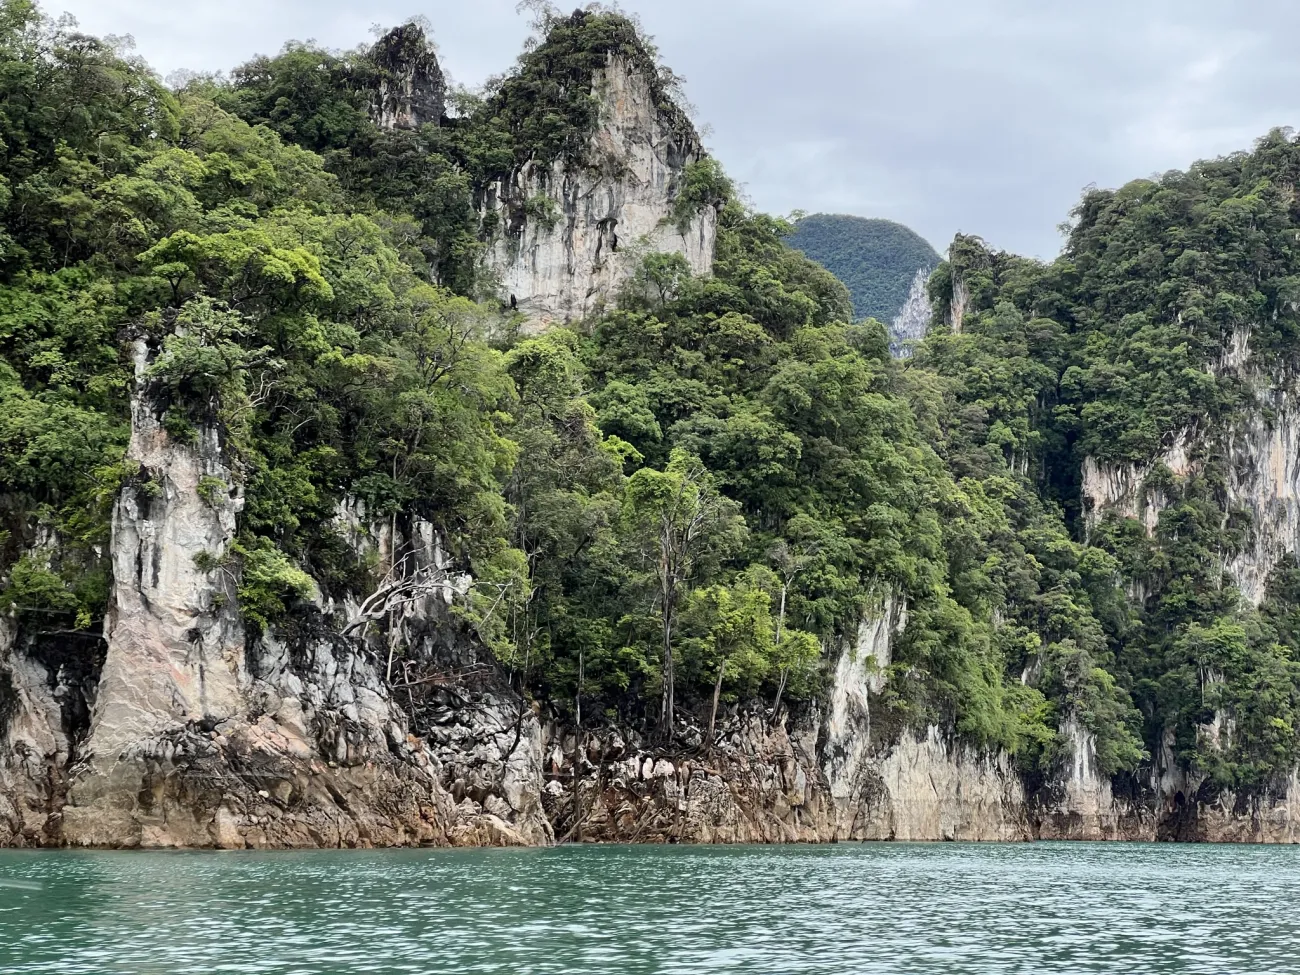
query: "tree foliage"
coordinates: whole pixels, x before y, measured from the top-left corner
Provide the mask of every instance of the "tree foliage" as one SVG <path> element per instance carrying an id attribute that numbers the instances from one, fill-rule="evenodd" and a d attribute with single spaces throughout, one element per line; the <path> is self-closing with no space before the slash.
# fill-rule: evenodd
<path id="1" fill-rule="evenodd" d="M 372 568 L 340 534 L 340 505 L 360 505 L 371 519 L 432 522 L 473 584 L 454 598 L 454 618 L 537 699 L 674 733 L 684 712 L 714 727 L 726 707 L 762 708 L 772 722 L 821 692 L 830 670 L 887 596 L 907 608 L 880 703 L 902 724 L 935 725 L 1043 771 L 1062 759 L 1062 728 L 1086 729 L 1104 772 L 1135 771 L 1165 751 L 1221 788 L 1265 788 L 1298 761 L 1300 576 L 1289 562 L 1275 569 L 1262 607 L 1245 606 L 1223 566 L 1251 541 L 1250 515 L 1228 504 L 1226 451 L 1236 417 L 1268 409 L 1230 361 L 1247 331 L 1257 368 L 1291 377 L 1300 303 L 1291 199 L 1300 148 L 1288 134 L 1270 134 L 1253 151 L 1082 199 L 1062 258 L 1040 265 L 959 236 L 930 284 L 942 321 L 908 364 L 893 362 L 879 322 L 856 323 L 851 293 L 832 273 L 785 243 L 791 225 L 745 208 L 714 161 L 687 168 L 678 216 L 717 206 L 720 229 L 713 274 L 695 278 L 680 256 L 645 255 L 615 307 L 594 320 L 520 339 L 498 309 L 477 303 L 476 257 L 485 240 L 474 200 L 487 181 L 533 160 L 578 164 L 593 125 L 592 80 L 611 56 L 630 59 L 672 116 L 673 81 L 630 19 L 600 7 L 569 16 L 547 9 L 516 71 L 435 127 L 384 133 L 368 117 L 369 53 L 329 53 L 304 44 L 171 93 L 126 49 L 82 35 L 21 0 L 0 3 L 0 604 L 27 633 L 93 633 L 108 601 L 110 511 L 123 486 L 159 491 L 127 457 L 132 391 L 142 392 L 177 445 L 219 441 L 233 478 L 204 477 L 199 497 L 216 507 L 233 490 L 245 499 L 232 548 L 202 567 L 228 574 L 251 632 L 281 625 L 299 602 L 373 592 Z M 1134 519 L 1083 510 L 1078 473 L 1085 458 L 1145 468 L 1143 489 L 1163 499 L 1153 532 Z M 1155 461 L 1177 437 L 1200 446 L 1179 473 Z M 908 260 L 893 312 L 928 253 Z"/>
<path id="2" fill-rule="evenodd" d="M 895 319 L 905 304 L 918 270 L 936 268 L 941 258 L 929 243 L 908 228 L 892 221 L 840 215 L 815 214 L 799 219 L 788 239 L 790 244 L 824 267 L 846 284 L 852 296 L 855 319 L 873 318 L 887 324 Z"/>

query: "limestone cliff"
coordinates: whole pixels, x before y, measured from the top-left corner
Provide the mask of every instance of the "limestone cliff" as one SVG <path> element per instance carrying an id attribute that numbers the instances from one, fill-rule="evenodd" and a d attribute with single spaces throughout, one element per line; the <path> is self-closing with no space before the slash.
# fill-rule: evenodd
<path id="1" fill-rule="evenodd" d="M 1224 569 L 1246 601 L 1257 606 L 1264 601 L 1270 574 L 1282 560 L 1300 551 L 1300 415 L 1293 392 L 1253 362 L 1250 329 L 1236 329 L 1210 372 L 1233 380 L 1251 392 L 1255 406 L 1232 417 L 1223 429 L 1204 428 L 1179 431 L 1161 455 L 1144 464 L 1103 463 L 1089 457 L 1083 462 L 1082 493 L 1086 523 L 1090 530 L 1107 513 L 1140 520 L 1149 535 L 1155 535 L 1162 511 L 1170 504 L 1168 475 L 1176 482 L 1205 469 L 1205 458 L 1218 455 L 1225 471 L 1224 498 L 1226 509 L 1248 516 L 1250 526 L 1243 547 L 1224 556 Z M 1135 782 L 1149 814 L 1140 815 L 1132 803 L 1111 801 L 1109 783 L 1100 782 L 1087 763 L 1091 744 L 1075 725 L 1063 730 L 1077 756 L 1070 794 L 1083 819 L 1064 827 L 1064 832 L 1088 837 L 1171 838 L 1263 842 L 1295 842 L 1300 799 L 1295 774 L 1253 797 L 1218 792 L 1197 775 L 1178 768 L 1170 742 L 1155 755 L 1151 768 Z M 1220 714 L 1201 730 L 1213 740 L 1232 733 Z M 1143 599 L 1142 580 L 1135 580 L 1130 594 Z"/>
<path id="2" fill-rule="evenodd" d="M 1159 514 L 1169 501 L 1160 487 L 1149 484 L 1148 480 L 1157 467 L 1162 465 L 1175 477 L 1185 477 L 1197 468 L 1190 455 L 1192 435 L 1190 431 L 1183 431 L 1173 438 L 1171 445 L 1159 456 L 1144 464 L 1120 464 L 1100 462 L 1093 458 L 1085 458 L 1083 464 L 1081 494 L 1088 528 L 1092 529 L 1103 515 L 1111 513 L 1141 521 L 1150 535 L 1154 533 L 1159 521 Z"/>
<path id="3" fill-rule="evenodd" d="M 11 621 L 0 618 L 0 847 L 42 845 L 57 841 L 60 823 L 60 812 L 66 793 L 66 769 L 73 752 L 72 735 L 78 706 L 84 707 L 77 675 L 52 660 L 44 659 L 37 647 L 20 647 Z"/>
<path id="4" fill-rule="evenodd" d="M 425 124 L 438 125 L 445 113 L 447 84 L 436 56 L 424 32 L 417 24 L 409 23 L 390 30 L 371 49 L 369 59 L 375 69 L 376 77 L 370 81 L 371 91 L 370 114 L 376 124 L 385 129 L 416 129 Z"/>
<path id="5" fill-rule="evenodd" d="M 1225 567 L 1244 597 L 1255 606 L 1263 602 L 1269 575 L 1281 559 L 1300 550 L 1300 412 L 1294 392 L 1281 387 L 1272 375 L 1253 366 L 1248 328 L 1235 331 L 1228 348 L 1211 371 L 1232 377 L 1253 393 L 1255 407 L 1236 416 L 1223 430 L 1181 430 L 1161 455 L 1144 464 L 1112 464 L 1086 458 L 1083 467 L 1082 497 L 1090 526 L 1107 511 L 1141 520 L 1151 535 L 1168 500 L 1160 487 L 1148 485 L 1147 479 L 1160 464 L 1180 479 L 1202 468 L 1200 458 L 1212 452 L 1223 452 L 1227 474 L 1226 499 L 1229 507 L 1249 515 L 1251 528 L 1246 545 L 1227 560 Z"/>
<path id="6" fill-rule="evenodd" d="M 916 730 L 900 728 L 880 701 L 895 636 L 906 622 L 905 607 L 889 599 L 878 613 L 870 614 L 840 656 L 829 698 L 829 711 L 815 705 L 788 723 L 767 715 L 737 714 L 724 724 L 716 742 L 706 747 L 699 732 L 687 731 L 685 743 L 670 751 L 610 734 L 555 742 L 548 757 L 546 797 L 562 836 L 614 842 L 812 842 L 882 840 L 1023 840 L 1031 837 L 1024 787 L 1008 756 L 981 754 L 934 727 Z M 573 755 L 580 765 L 574 801 Z"/>
<path id="7" fill-rule="evenodd" d="M 737 711 L 725 716 L 713 743 L 695 728 L 668 744 L 625 728 L 575 731 L 518 695 L 450 610 L 474 582 L 457 572 L 435 527 L 416 518 L 374 519 L 356 500 L 339 504 L 334 527 L 375 577 L 373 592 L 305 600 L 274 630 L 251 634 L 238 609 L 239 561 L 230 557 L 243 500 L 217 424 L 202 424 L 193 443 L 176 441 L 163 426 L 146 379 L 154 348 L 135 344 L 137 381 L 128 458 L 138 469 L 117 500 L 110 548 L 114 579 L 102 664 L 90 672 L 49 647 L 20 641 L 10 620 L 0 623 L 0 844 L 233 848 L 395 845 L 534 845 L 566 840 L 625 842 L 818 842 L 844 840 L 1188 839 L 1293 842 L 1300 840 L 1300 786 L 1294 776 L 1262 796 L 1215 794 L 1174 762 L 1171 746 L 1122 790 L 1098 771 L 1093 738 L 1075 717 L 1062 723 L 1066 762 L 1031 791 L 1008 755 L 976 751 L 942 728 L 902 726 L 882 701 L 907 606 L 887 598 L 840 651 L 827 695 L 790 715 Z M 1139 472 L 1108 472 L 1091 478 L 1112 504 L 1138 504 Z M 1186 456 L 1179 446 L 1163 462 L 1176 469 Z"/>
<path id="8" fill-rule="evenodd" d="M 140 472 L 123 490 L 114 512 L 111 548 L 114 586 L 106 627 L 107 655 L 96 691 L 93 716 L 63 813 L 62 842 L 92 846 L 343 846 L 430 843 L 535 843 L 550 836 L 538 804 L 512 785 L 522 761 L 528 779 L 528 751 L 493 755 L 491 741 L 463 743 L 483 776 L 501 772 L 507 803 L 457 802 L 444 783 L 444 767 L 424 741 L 410 734 L 405 714 L 394 705 L 375 644 L 353 628 L 365 607 L 319 600 L 299 608 L 285 628 L 250 639 L 237 604 L 238 562 L 228 559 L 242 500 L 216 424 L 203 424 L 193 445 L 176 441 L 162 426 L 145 379 L 152 350 L 142 341 L 136 344 L 137 383 L 129 457 Z M 394 527 L 368 524 L 362 511 L 342 509 L 339 528 L 358 546 L 373 545 L 386 580 L 411 579 L 398 627 L 424 630 L 451 586 L 432 527 L 416 523 L 404 537 Z M 507 723 L 498 706 L 484 707 L 483 726 Z M 403 642 L 419 644 L 418 633 L 402 633 Z M 58 762 L 56 739 L 44 748 Z"/>
<path id="9" fill-rule="evenodd" d="M 600 103 L 599 121 L 583 160 L 528 161 L 483 191 L 482 212 L 485 222 L 498 227 L 484 259 L 484 269 L 497 286 L 502 300 L 515 302 L 533 328 L 582 319 L 609 305 L 647 252 L 683 254 L 693 274 L 704 275 L 712 269 L 717 227 L 717 209 L 707 204 L 684 214 L 676 206 L 687 167 L 705 157 L 697 136 L 658 104 L 649 80 L 623 57 L 611 53 L 603 69 L 595 73 L 592 96 Z"/>
<path id="10" fill-rule="evenodd" d="M 927 289 L 930 272 L 930 268 L 921 268 L 916 273 L 907 299 L 899 313 L 894 319 L 890 328 L 891 352 L 897 358 L 910 358 L 915 344 L 925 339 L 933 313 Z"/>

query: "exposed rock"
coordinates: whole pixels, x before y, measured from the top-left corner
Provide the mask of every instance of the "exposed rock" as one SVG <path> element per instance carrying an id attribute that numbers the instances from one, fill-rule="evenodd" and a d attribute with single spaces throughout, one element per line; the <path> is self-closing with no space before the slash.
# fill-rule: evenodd
<path id="1" fill-rule="evenodd" d="M 17 646 L 14 626 L 10 620 L 0 617 L 0 847 L 45 845 L 57 841 L 60 809 L 66 789 L 65 771 L 71 751 L 59 696 L 73 693 L 72 689 L 59 686 L 57 674 L 52 676 L 41 662 L 27 655 Z"/>
<path id="2" fill-rule="evenodd" d="M 1214 796 L 1202 795 L 1193 803 L 1185 803 L 1186 814 L 1175 819 L 1176 827 L 1163 838 L 1196 842 L 1300 844 L 1300 775 L 1294 773 L 1287 780 L 1277 783 L 1263 794 L 1247 797 L 1224 792 Z M 1176 795 L 1170 807 L 1172 813 L 1180 808 Z"/>
<path id="3" fill-rule="evenodd" d="M 1061 775 L 1047 785 L 1038 799 L 1035 810 L 1036 834 L 1041 839 L 1072 840 L 1155 840 L 1157 815 L 1151 803 L 1133 803 L 1115 798 L 1112 780 L 1098 770 L 1094 736 L 1079 721 L 1076 716 L 1070 715 L 1060 729 L 1068 747 L 1069 757 Z"/>
<path id="4" fill-rule="evenodd" d="M 961 334 L 964 326 L 964 319 L 970 307 L 970 297 L 969 290 L 964 277 L 959 274 L 954 273 L 951 301 L 946 313 L 946 321 L 952 334 Z"/>
<path id="5" fill-rule="evenodd" d="M 215 425 L 201 425 L 195 445 L 177 442 L 163 428 L 141 383 L 135 399 L 129 457 L 140 469 L 117 501 L 110 552 L 115 578 L 102 673 L 93 694 L 85 688 L 86 675 L 17 643 L 9 620 L 0 627 L 0 845 L 279 848 L 414 845 L 541 845 L 558 840 L 713 843 L 860 840 L 971 840 L 1161 838 L 1296 842 L 1300 789 L 1295 777 L 1258 797 L 1216 795 L 1174 763 L 1171 743 L 1134 799 L 1121 798 L 1097 768 L 1093 739 L 1075 719 L 1061 728 L 1073 756 L 1061 774 L 1031 796 L 1007 754 L 978 752 L 937 727 L 903 728 L 881 703 L 907 607 L 891 598 L 866 618 L 840 657 L 825 708 L 813 702 L 792 718 L 750 713 L 724 714 L 715 743 L 689 726 L 670 748 L 656 746 L 626 729 L 575 734 L 550 721 L 544 730 L 536 708 L 516 694 L 450 612 L 474 581 L 458 574 L 435 527 L 416 518 L 374 520 L 356 500 L 339 505 L 335 526 L 380 581 L 374 593 L 302 604 L 277 628 L 249 639 L 237 610 L 234 572 L 219 564 L 231 545 L 242 501 Z M 1137 474 L 1096 478 L 1111 503 L 1128 503 Z M 84 742 L 74 711 L 94 700 Z M 149 367 L 149 348 L 135 350 L 138 376 Z M 1164 462 L 1186 466 L 1186 452 L 1170 451 Z M 1230 737 L 1229 724 L 1205 732 Z"/>
<path id="6" fill-rule="evenodd" d="M 1244 550 L 1231 556 L 1225 567 L 1246 599 L 1258 606 L 1264 599 L 1269 575 L 1283 558 L 1300 550 L 1300 410 L 1292 393 L 1277 387 L 1274 378 L 1251 367 L 1250 329 L 1237 329 L 1213 371 L 1220 375 L 1231 374 L 1255 394 L 1257 406 L 1234 418 L 1221 443 L 1227 470 L 1227 500 L 1231 506 L 1250 514 L 1252 529 Z M 1181 431 L 1161 457 L 1145 465 L 1102 464 L 1091 458 L 1084 460 L 1082 492 L 1089 529 L 1108 511 L 1141 520 L 1150 534 L 1154 534 L 1161 511 L 1169 502 L 1159 488 L 1148 489 L 1144 483 L 1157 464 L 1165 464 L 1179 478 L 1198 470 L 1197 454 L 1206 450 L 1193 431 Z"/>
<path id="7" fill-rule="evenodd" d="M 845 840 L 1011 840 L 1028 838 L 1023 785 L 1006 755 L 982 755 L 945 739 L 939 728 L 930 727 L 921 733 L 885 730 L 879 720 L 872 729 L 873 700 L 885 689 L 884 669 L 892 662 L 892 637 L 905 626 L 906 608 L 890 598 L 877 618 L 864 620 L 855 644 L 845 649 L 836 672 L 822 761 L 834 809 L 834 835 Z"/>
<path id="8" fill-rule="evenodd" d="M 756 715 L 742 717 L 723 728 L 715 747 L 678 750 L 671 758 L 636 747 L 629 756 L 616 760 L 583 761 L 578 787 L 578 818 L 573 817 L 572 765 L 552 763 L 545 799 L 563 839 L 591 842 L 692 843 L 764 843 L 821 842 L 833 839 L 826 813 L 825 792 L 815 779 L 814 737 L 788 733 L 784 727 L 770 728 Z"/>
<path id="9" fill-rule="evenodd" d="M 1230 433 L 1227 448 L 1229 463 L 1228 493 L 1230 502 L 1251 515 L 1252 531 L 1246 548 L 1228 561 L 1227 570 L 1245 597 L 1257 606 L 1265 599 L 1268 576 L 1283 558 L 1300 550 L 1300 412 L 1294 396 L 1282 390 L 1263 388 L 1259 390 L 1262 409 L 1246 415 Z"/>
<path id="10" fill-rule="evenodd" d="M 150 352 L 142 342 L 136 356 L 138 383 L 128 457 L 140 465 L 140 476 L 123 490 L 114 513 L 111 549 L 115 582 L 106 631 L 108 650 L 84 754 L 63 813 L 63 841 L 82 846 L 287 847 L 539 843 L 550 837 L 539 814 L 540 752 L 536 723 L 522 723 L 524 746 L 501 756 L 503 807 L 457 804 L 442 784 L 443 767 L 422 740 L 408 733 L 406 715 L 394 706 L 383 666 L 391 666 L 369 641 L 346 633 L 359 608 L 320 604 L 300 608 L 282 632 L 269 632 L 248 643 L 237 608 L 232 571 L 218 565 L 230 545 L 241 503 L 237 490 L 213 490 L 236 482 L 223 462 L 219 431 L 211 423 L 200 426 L 197 447 L 176 442 L 163 428 L 143 387 Z M 418 522 L 405 537 L 392 526 L 364 526 L 364 510 L 355 505 L 339 513 L 380 557 L 384 578 L 416 580 L 404 599 L 399 637 L 406 644 L 428 638 L 434 616 L 456 589 L 432 527 Z"/>
<path id="11" fill-rule="evenodd" d="M 370 53 L 378 75 L 372 95 L 370 112 L 375 123 L 386 130 L 415 129 L 426 124 L 438 125 L 445 113 L 446 82 L 435 53 L 423 30 L 417 24 L 409 23 L 390 30 L 374 45 Z"/>
<path id="12" fill-rule="evenodd" d="M 917 271 L 907 299 L 899 313 L 894 319 L 890 329 L 891 351 L 896 358 L 910 358 L 916 343 L 924 339 L 928 331 L 932 315 L 932 309 L 927 288 L 931 268 L 922 268 Z"/>
<path id="13" fill-rule="evenodd" d="M 647 79 L 620 57 L 612 55 L 594 80 L 594 94 L 601 102 L 600 123 L 582 163 L 559 161 L 546 165 L 531 161 L 486 190 L 483 215 L 495 212 L 500 229 L 485 258 L 485 270 L 498 282 L 502 300 L 513 298 L 533 329 L 587 317 L 611 303 L 645 254 L 662 252 L 683 254 L 694 274 L 703 275 L 712 270 L 718 215 L 712 206 L 703 207 L 682 227 L 675 221 L 674 206 L 686 167 L 704 156 L 697 137 L 672 124 L 656 101 Z"/>
<path id="14" fill-rule="evenodd" d="M 1120 464 L 1102 463 L 1091 457 L 1084 459 L 1081 490 L 1087 527 L 1091 531 L 1106 513 L 1113 513 L 1142 521 L 1149 535 L 1153 535 L 1158 524 L 1160 513 L 1170 501 L 1160 488 L 1147 486 L 1147 480 L 1157 465 L 1164 465 L 1175 477 L 1186 477 L 1198 468 L 1189 454 L 1191 447 L 1191 431 L 1183 431 L 1174 438 L 1172 445 L 1153 461 L 1145 464 Z"/>
<path id="15" fill-rule="evenodd" d="M 583 760 L 578 777 L 577 820 L 573 815 L 573 741 L 551 750 L 545 799 L 561 836 L 608 842 L 820 842 L 842 840 L 1024 840 L 1031 835 L 1022 783 L 1006 755 L 983 755 L 949 740 L 935 727 L 918 735 L 889 729 L 889 721 L 871 721 L 874 698 L 883 690 L 894 634 L 905 624 L 906 608 L 890 599 L 880 614 L 864 619 L 857 640 L 842 655 L 825 719 L 815 707 L 790 729 L 755 715 L 741 715 L 723 725 L 715 747 L 652 751 L 638 744 L 625 756 L 624 747 L 595 749 L 603 761 Z"/>

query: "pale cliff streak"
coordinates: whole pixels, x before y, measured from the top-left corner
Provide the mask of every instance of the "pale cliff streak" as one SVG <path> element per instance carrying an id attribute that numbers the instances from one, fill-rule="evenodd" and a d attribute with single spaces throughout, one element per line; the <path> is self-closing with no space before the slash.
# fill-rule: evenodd
<path id="1" fill-rule="evenodd" d="M 592 136 L 585 161 L 526 162 L 506 179 L 487 188 L 483 212 L 497 211 L 501 228 L 484 258 L 484 267 L 505 301 L 512 295 L 533 329 L 584 319 L 611 305 L 646 253 L 683 254 L 694 275 L 706 275 L 712 270 L 717 228 L 717 211 L 708 205 L 692 215 L 686 227 L 678 227 L 673 207 L 686 166 L 703 158 L 704 152 L 696 138 L 673 131 L 656 103 L 649 82 L 623 58 L 612 54 L 592 84 L 601 105 L 600 124 Z M 554 214 L 551 220 L 523 215 L 524 204 L 537 199 L 549 200 Z"/>
<path id="2" fill-rule="evenodd" d="M 926 337 L 933 314 L 927 288 L 932 269 L 923 267 L 916 272 L 907 298 L 902 308 L 891 324 L 890 328 L 891 352 L 896 358 L 911 358 L 915 345 Z"/>
<path id="3" fill-rule="evenodd" d="M 218 563 L 232 541 L 241 504 L 215 422 L 201 425 L 196 446 L 175 441 L 161 426 L 148 390 L 149 349 L 141 342 L 136 349 L 137 378 L 129 459 L 139 464 L 140 474 L 122 490 L 114 516 L 111 546 L 115 581 L 106 631 L 108 655 L 99 684 L 92 724 L 63 814 L 61 841 L 86 846 L 294 847 L 434 844 L 520 844 L 547 841 L 548 827 L 539 815 L 540 802 L 516 798 L 519 808 L 458 808 L 442 785 L 442 767 L 423 741 L 411 735 L 365 642 L 343 639 L 334 605 L 303 606 L 288 634 L 266 633 L 249 643 L 234 594 L 236 568 Z M 409 539 L 373 525 L 357 525 L 393 563 L 399 550 L 412 567 L 441 569 L 434 531 L 418 524 Z M 526 749 L 500 758 L 507 784 L 529 757 Z M 200 491 L 202 480 L 218 479 L 229 491 Z"/>

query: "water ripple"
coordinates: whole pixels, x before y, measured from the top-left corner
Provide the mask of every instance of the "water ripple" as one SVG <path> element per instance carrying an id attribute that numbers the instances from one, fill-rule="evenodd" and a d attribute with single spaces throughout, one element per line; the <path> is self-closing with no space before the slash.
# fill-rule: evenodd
<path id="1" fill-rule="evenodd" d="M 0 852 L 0 973 L 324 975 L 330 973 L 681 975 L 688 973 L 1153 973 L 1294 972 L 1300 970 L 1300 851 L 1292 848 L 1054 844 L 996 846 L 884 845 L 813 848 L 572 848 L 519 851 L 256 854 Z"/>

